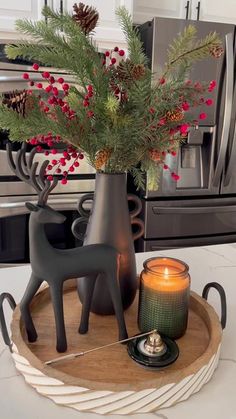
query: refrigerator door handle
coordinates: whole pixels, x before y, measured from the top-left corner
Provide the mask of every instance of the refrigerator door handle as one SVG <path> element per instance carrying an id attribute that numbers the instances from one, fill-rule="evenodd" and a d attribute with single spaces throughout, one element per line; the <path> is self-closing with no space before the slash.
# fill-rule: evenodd
<path id="1" fill-rule="evenodd" d="M 236 161 L 236 123 L 235 123 L 233 139 L 233 144 L 232 146 L 230 158 L 227 170 L 225 175 L 224 186 L 228 186 L 232 175 L 233 170 L 235 169 Z"/>
<path id="2" fill-rule="evenodd" d="M 166 214 L 187 214 L 218 213 L 235 212 L 236 210 L 236 205 L 230 205 L 226 206 L 211 206 L 189 207 L 163 207 L 153 206 L 152 209 L 153 213 L 157 215 Z"/>
<path id="3" fill-rule="evenodd" d="M 198 3 L 198 4 L 196 8 L 197 12 L 197 20 L 199 20 L 200 16 L 200 7 L 201 5 L 199 0 Z"/>
<path id="4" fill-rule="evenodd" d="M 225 102 L 223 122 L 222 132 L 218 158 L 213 179 L 213 186 L 218 186 L 219 184 L 224 164 L 226 153 L 228 141 L 230 125 L 233 97 L 234 68 L 234 62 L 233 39 L 233 33 L 229 33 L 225 36 L 226 52 L 226 81 Z"/>
<path id="5" fill-rule="evenodd" d="M 190 1 L 187 1 L 185 8 L 186 10 L 186 15 L 185 19 L 188 20 L 189 16 L 189 11 Z"/>

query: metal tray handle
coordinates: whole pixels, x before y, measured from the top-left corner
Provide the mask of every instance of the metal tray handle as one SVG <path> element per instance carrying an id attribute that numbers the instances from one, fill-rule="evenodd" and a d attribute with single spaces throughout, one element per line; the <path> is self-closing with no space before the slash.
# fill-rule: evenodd
<path id="1" fill-rule="evenodd" d="M 14 299 L 11 294 L 7 293 L 2 293 L 0 296 L 0 327 L 4 342 L 9 348 L 12 353 L 12 344 L 8 331 L 6 324 L 3 308 L 3 304 L 4 300 L 7 300 L 9 304 L 13 311 L 16 307 L 16 303 Z"/>
<path id="2" fill-rule="evenodd" d="M 227 317 L 227 310 L 226 295 L 224 289 L 219 283 L 215 282 L 210 282 L 212 283 L 208 283 L 204 288 L 202 293 L 202 297 L 207 300 L 209 292 L 209 291 L 211 288 L 215 288 L 218 292 L 220 296 L 221 306 L 221 321 L 222 329 L 224 329 L 226 325 Z"/>

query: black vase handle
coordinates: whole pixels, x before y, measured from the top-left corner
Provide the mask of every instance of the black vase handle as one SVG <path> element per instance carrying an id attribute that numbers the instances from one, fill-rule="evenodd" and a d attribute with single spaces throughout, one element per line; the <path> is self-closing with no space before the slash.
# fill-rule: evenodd
<path id="1" fill-rule="evenodd" d="M 128 194 L 127 196 L 127 200 L 135 203 L 135 206 L 133 210 L 129 211 L 131 218 L 135 217 L 141 212 L 142 208 L 142 203 L 139 197 L 133 194 Z"/>
<path id="2" fill-rule="evenodd" d="M 137 232 L 133 233 L 132 234 L 133 239 L 134 241 L 143 236 L 145 228 L 144 230 L 144 223 L 141 219 L 137 218 L 131 218 L 131 225 L 137 225 L 139 226 L 139 230 Z"/>
<path id="3" fill-rule="evenodd" d="M 208 283 L 204 288 L 202 293 L 202 297 L 207 300 L 209 292 L 209 291 L 211 288 L 215 288 L 218 292 L 220 296 L 221 304 L 221 321 L 222 329 L 224 329 L 226 325 L 227 317 L 227 310 L 226 295 L 224 289 L 219 283 L 215 282 L 210 282 L 212 283 Z"/>
<path id="4" fill-rule="evenodd" d="M 94 193 L 87 193 L 89 194 L 85 194 L 79 201 L 78 206 L 78 211 L 81 216 L 87 218 L 89 218 L 91 212 L 90 209 L 85 209 L 83 206 L 83 205 L 86 201 L 90 201 L 94 199 Z"/>
<path id="5" fill-rule="evenodd" d="M 134 233 L 133 234 L 133 239 L 134 241 L 143 236 L 144 232 L 144 222 L 140 219 L 136 217 L 141 211 L 142 209 L 142 203 L 139 197 L 133 194 L 128 194 L 127 197 L 128 201 L 131 201 L 135 203 L 135 206 L 133 210 L 129 211 L 129 212 L 131 219 L 131 225 L 138 225 L 139 227 L 138 231 Z"/>
<path id="6" fill-rule="evenodd" d="M 85 232 L 80 231 L 79 229 L 79 225 L 84 224 L 88 224 L 88 219 L 90 218 L 82 216 L 84 217 L 80 217 L 74 220 L 73 224 L 72 222 L 71 230 L 74 236 L 78 239 L 82 241 L 83 241 L 85 236 Z"/>
<path id="7" fill-rule="evenodd" d="M 2 293 L 0 296 L 0 327 L 4 342 L 9 348 L 12 353 L 12 344 L 8 331 L 6 324 L 3 308 L 3 304 L 4 300 L 7 300 L 9 304 L 13 311 L 16 307 L 16 303 L 14 299 L 11 294 L 7 293 Z"/>
<path id="8" fill-rule="evenodd" d="M 90 215 L 90 210 L 84 208 L 83 205 L 86 201 L 90 201 L 94 199 L 94 193 L 88 193 L 90 194 L 85 194 L 79 201 L 78 206 L 78 210 L 79 214 L 83 217 L 89 217 Z M 135 195 L 131 194 L 128 194 L 127 197 L 128 201 L 133 201 L 135 204 L 135 208 L 131 211 L 129 212 L 131 217 L 135 217 L 141 212 L 142 206 L 141 200 Z"/>
<path id="9" fill-rule="evenodd" d="M 87 224 L 91 211 L 83 207 L 83 205 L 86 201 L 90 201 L 94 199 L 94 193 L 85 194 L 79 201 L 78 206 L 78 211 L 81 217 L 75 220 L 72 225 L 71 229 L 74 236 L 78 239 L 82 241 L 84 240 L 85 233 L 80 232 L 78 226 L 81 224 Z M 139 225 L 139 230 L 133 234 L 133 240 L 136 240 L 141 237 L 144 233 L 144 224 L 142 220 L 135 217 L 140 213 L 142 209 L 142 204 L 140 199 L 137 195 L 129 194 L 127 196 L 127 200 L 135 203 L 134 209 L 129 212 L 131 219 L 131 225 Z"/>

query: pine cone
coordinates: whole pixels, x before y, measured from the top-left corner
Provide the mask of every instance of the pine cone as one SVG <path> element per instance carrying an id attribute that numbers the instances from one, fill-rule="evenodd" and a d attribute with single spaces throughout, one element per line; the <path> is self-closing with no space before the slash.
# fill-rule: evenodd
<path id="1" fill-rule="evenodd" d="M 162 156 L 160 152 L 154 149 L 151 149 L 148 151 L 150 159 L 156 162 L 161 162 L 162 160 Z"/>
<path id="2" fill-rule="evenodd" d="M 218 58 L 221 57 L 221 56 L 224 52 L 224 50 L 222 46 L 218 45 L 219 46 L 215 46 L 210 49 L 210 53 L 214 58 Z"/>
<path id="3" fill-rule="evenodd" d="M 184 116 L 184 114 L 182 110 L 177 109 L 177 110 L 172 111 L 168 111 L 166 114 L 167 121 L 168 120 L 174 122 L 179 122 L 183 120 Z"/>
<path id="4" fill-rule="evenodd" d="M 132 83 L 132 75 L 133 63 L 129 60 L 123 61 L 123 59 L 117 67 L 116 66 L 116 71 L 115 75 L 119 82 L 124 82 L 128 85 L 131 81 Z"/>
<path id="5" fill-rule="evenodd" d="M 28 112 L 32 110 L 34 106 L 34 100 L 32 96 L 27 95 L 26 97 L 25 106 L 24 112 L 24 116 L 26 116 Z"/>
<path id="6" fill-rule="evenodd" d="M 32 99 L 27 95 L 27 91 L 25 90 L 21 91 L 17 91 L 17 90 L 10 93 L 6 93 L 2 102 L 2 103 L 7 105 L 8 108 L 10 108 L 15 111 L 22 116 L 25 116 L 28 110 L 32 109 Z"/>
<path id="7" fill-rule="evenodd" d="M 85 35 L 89 34 L 96 26 L 99 16 L 99 15 L 96 9 L 91 6 L 86 5 L 86 6 L 81 2 L 80 1 L 79 6 L 76 2 L 73 6 L 74 13 L 73 18 L 80 26 L 82 31 L 86 34 Z"/>
<path id="8" fill-rule="evenodd" d="M 110 157 L 111 153 L 111 150 L 106 148 L 107 149 L 100 150 L 97 154 L 95 160 L 95 166 L 96 170 L 102 169 L 100 168 L 107 162 Z"/>
<path id="9" fill-rule="evenodd" d="M 133 78 L 136 80 L 140 80 L 145 74 L 146 70 L 144 65 L 142 64 L 134 64 L 132 72 Z"/>
<path id="10" fill-rule="evenodd" d="M 128 59 L 125 61 L 122 60 L 118 66 L 116 68 L 116 76 L 119 81 L 122 81 L 128 84 L 132 83 L 133 80 L 140 80 L 145 74 L 145 69 L 144 65 L 140 64 L 135 64 Z"/>

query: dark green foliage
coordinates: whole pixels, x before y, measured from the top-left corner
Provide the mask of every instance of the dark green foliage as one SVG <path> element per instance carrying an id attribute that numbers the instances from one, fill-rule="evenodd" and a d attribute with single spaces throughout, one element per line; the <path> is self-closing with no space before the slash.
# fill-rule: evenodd
<path id="1" fill-rule="evenodd" d="M 138 33 L 133 27 L 131 18 L 124 6 L 117 10 L 117 15 L 127 40 L 129 58 L 124 57 L 120 70 L 114 65 L 105 67 L 92 38 L 86 35 L 70 14 L 61 15 L 46 7 L 43 12 L 48 21 L 33 22 L 26 20 L 17 21 L 17 29 L 24 35 L 30 35 L 33 41 L 23 41 L 17 45 L 9 45 L 6 49 L 8 57 L 13 59 L 20 56 L 38 60 L 47 65 L 68 71 L 74 76 L 75 85 L 70 88 L 69 95 L 64 99 L 75 113 L 74 117 L 70 119 L 62 110 L 60 106 L 50 106 L 49 113 L 44 113 L 39 104 L 39 99 L 35 96 L 33 109 L 27 113 L 25 118 L 2 105 L 0 109 L 0 127 L 10 129 L 10 139 L 24 141 L 38 134 L 46 134 L 50 131 L 54 135 L 60 135 L 64 141 L 72 144 L 83 151 L 93 166 L 97 168 L 97 157 L 99 152 L 109 149 L 107 161 L 99 169 L 109 173 L 128 171 L 133 174 L 137 187 L 143 187 L 143 174 L 148 170 L 148 183 L 150 188 L 157 188 L 157 172 L 162 166 L 163 160 L 157 161 L 153 160 L 149 151 L 155 150 L 161 154 L 175 149 L 184 139 L 180 133 L 181 123 L 192 122 L 190 113 L 182 111 L 182 103 L 187 102 L 190 106 L 198 106 L 202 95 L 207 89 L 207 84 L 202 84 L 200 88 L 184 82 L 186 75 L 193 62 L 209 56 L 211 48 L 220 44 L 216 34 L 212 33 L 202 40 L 197 40 L 195 28 L 190 25 L 173 41 L 173 45 L 169 47 L 168 60 L 161 78 L 154 83 L 153 76 L 147 66 L 147 62 Z M 93 85 L 93 96 L 89 100 L 89 108 L 82 105 L 89 85 Z M 92 115 L 88 116 L 88 111 L 92 111 Z M 179 113 L 182 119 L 177 120 Z"/>

